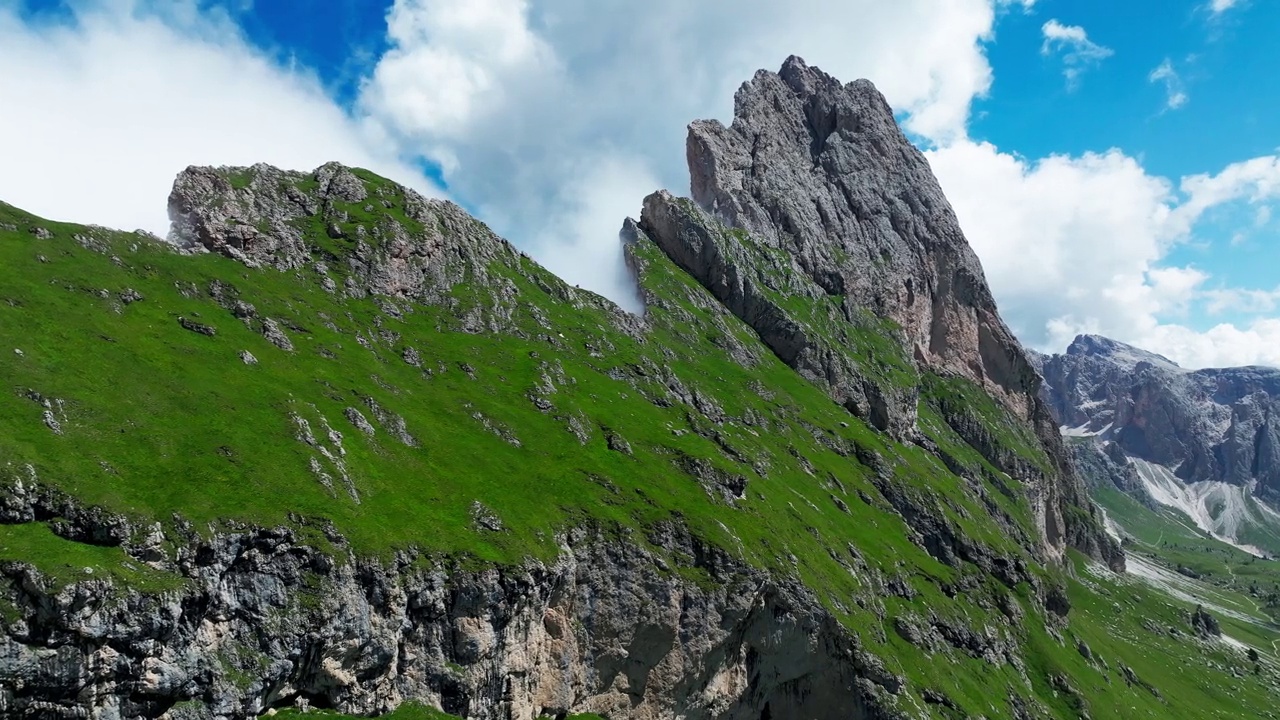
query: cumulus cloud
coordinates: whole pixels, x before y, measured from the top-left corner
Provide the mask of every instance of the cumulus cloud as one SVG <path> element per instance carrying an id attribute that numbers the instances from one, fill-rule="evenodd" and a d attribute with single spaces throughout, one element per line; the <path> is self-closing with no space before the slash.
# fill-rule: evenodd
<path id="1" fill-rule="evenodd" d="M 1184 106 L 1190 99 L 1180 75 L 1175 70 L 1170 59 L 1167 58 L 1149 74 L 1149 81 L 1153 83 L 1162 84 L 1166 92 L 1165 110 L 1175 110 Z"/>
<path id="2" fill-rule="evenodd" d="M 1080 328 L 1099 331 L 1125 339 L 1141 329 L 1135 323 L 1157 311 L 1154 285 L 1147 276 L 1178 234 L 1174 228 L 1171 184 L 1148 174 L 1136 160 L 1116 150 L 1077 157 L 1055 156 L 1033 162 L 998 150 L 989 143 L 963 141 L 928 153 L 930 161 L 984 267 L 1007 321 L 1026 342 L 1038 347 L 1063 347 Z M 1117 313 L 1115 307 L 1121 300 L 1131 312 Z"/>
<path id="3" fill-rule="evenodd" d="M 1220 15 L 1235 7 L 1243 4 L 1242 0 L 1210 0 L 1208 7 L 1211 14 L 1215 16 Z"/>
<path id="4" fill-rule="evenodd" d="M 380 60 L 372 76 L 364 83 L 363 108 L 401 136 L 402 141 L 433 143 L 425 152 L 436 156 L 448 170 L 457 167 L 448 144 L 473 138 L 478 129 L 474 122 L 499 114 L 503 109 L 528 103 L 528 87 L 555 65 L 554 51 L 526 25 L 528 5 L 524 0 L 474 0 L 460 1 L 402 0 L 393 5 L 387 17 L 388 39 L 392 47 Z"/>
<path id="5" fill-rule="evenodd" d="M 1086 31 L 1082 26 L 1065 25 L 1056 19 L 1051 19 L 1042 26 L 1043 43 L 1041 49 L 1042 54 L 1047 56 L 1055 54 L 1060 56 L 1064 65 L 1063 74 L 1067 81 L 1068 88 L 1072 89 L 1078 86 L 1081 76 L 1086 70 L 1100 65 L 1102 61 L 1114 54 L 1113 50 L 1098 44 L 1089 39 Z"/>
<path id="6" fill-rule="evenodd" d="M 1229 288 L 1210 290 L 1204 293 L 1207 301 L 1205 310 L 1214 316 L 1227 312 L 1240 312 L 1250 314 L 1274 313 L 1280 304 L 1280 288 L 1269 290 L 1249 290 Z"/>
<path id="7" fill-rule="evenodd" d="M 1280 195 L 1280 158 L 1268 156 L 1233 164 L 1214 174 L 1190 176 L 1177 183 L 1149 174 L 1137 160 L 1117 150 L 1074 157 L 1054 156 L 1033 162 L 1001 151 L 987 143 L 963 141 L 929 152 L 929 159 L 985 269 L 1006 320 L 1025 343 L 1048 352 L 1062 349 L 1078 332 L 1100 333 L 1164 354 L 1189 367 L 1250 362 L 1276 362 L 1280 355 L 1265 348 L 1273 326 L 1264 318 L 1242 328 L 1223 324 L 1208 332 L 1215 342 L 1204 342 L 1198 332 L 1176 321 L 1195 307 L 1212 314 L 1230 311 L 1254 315 L 1274 311 L 1277 292 L 1205 287 L 1211 276 L 1197 268 L 1166 265 L 1164 261 L 1174 246 L 1193 239 L 1197 224 L 1211 208 L 1234 202 L 1263 203 Z"/>
<path id="8" fill-rule="evenodd" d="M 167 234 L 166 199 L 174 176 L 189 164 L 249 164 L 261 161 L 286 167 L 311 169 L 332 158 L 368 167 L 429 191 L 429 184 L 380 140 L 336 105 L 313 77 L 300 70 L 284 68 L 245 42 L 235 25 L 224 16 L 200 11 L 191 3 L 171 3 L 152 10 L 135 2 L 112 2 L 72 4 L 74 23 L 39 23 L 19 17 L 15 8 L 0 6 L 0 145 L 5 171 L 0 177 L 0 198 L 44 216 Z"/>
<path id="9" fill-rule="evenodd" d="M 1280 198 L 1280 155 L 1270 155 L 1234 163 L 1216 174 L 1198 174 L 1184 178 L 1181 183 L 1181 189 L 1190 199 L 1180 210 L 1185 222 L 1189 222 L 1199 217 L 1206 209 L 1242 198 L 1256 205 Z"/>
<path id="10" fill-rule="evenodd" d="M 903 115 L 908 130 L 929 142 L 944 143 L 963 136 L 973 99 L 987 92 L 993 78 L 983 50 L 1001 8 L 1030 8 L 1033 0 L 854 0 L 834 7 L 819 0 L 801 0 L 786 6 L 764 0 L 729 3 L 690 3 L 683 0 L 562 0 L 553 3 L 518 0 L 397 0 L 387 17 L 393 46 L 364 86 L 359 105 L 372 121 L 442 166 L 451 193 L 568 280 L 631 304 L 616 235 L 624 216 L 638 214 L 643 195 L 662 187 L 685 193 L 688 181 L 684 155 L 685 126 L 698 117 L 730 118 L 734 90 L 760 68 L 776 69 L 792 52 L 844 80 L 870 76 Z"/>
<path id="11" fill-rule="evenodd" d="M 1264 318 L 1252 322 L 1244 327 L 1224 323 L 1202 332 L 1180 325 L 1160 325 L 1145 340 L 1150 348 L 1162 348 L 1156 351 L 1168 356 L 1188 368 L 1241 366 L 1246 365 L 1267 365 L 1280 368 L 1280 319 Z"/>

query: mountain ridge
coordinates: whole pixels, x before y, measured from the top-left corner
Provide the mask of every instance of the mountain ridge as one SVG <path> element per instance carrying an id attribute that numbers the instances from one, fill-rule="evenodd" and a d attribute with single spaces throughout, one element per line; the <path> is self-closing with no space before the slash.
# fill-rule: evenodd
<path id="1" fill-rule="evenodd" d="M 1037 490 L 1045 499 L 1035 509 L 1045 549 L 1058 555 L 1069 541 L 1120 564 L 1124 561 L 1094 520 L 1083 525 L 1065 509 L 1092 507 L 1039 394 L 1039 378 L 1030 359 L 999 316 L 980 265 L 923 154 L 902 133 L 885 98 L 867 80 L 844 84 L 792 55 L 777 74 L 761 71 L 736 93 L 734 122 L 727 128 L 715 120 L 691 123 L 687 146 L 694 204 L 747 235 L 737 236 L 697 228 L 705 223 L 666 193 L 647 197 L 639 227 L 761 335 L 780 357 L 806 377 L 828 385 L 834 399 L 883 430 L 902 438 L 914 432 L 916 397 L 898 383 L 868 373 L 837 350 L 845 338 L 829 343 L 797 329 L 796 319 L 766 294 L 771 280 L 749 261 L 763 252 L 730 248 L 750 238 L 790 259 L 806 287 L 803 295 L 816 305 L 824 296 L 842 303 L 842 317 L 828 315 L 827 323 L 859 326 L 853 308 L 867 310 L 893 326 L 907 357 L 921 370 L 970 380 L 998 398 L 1010 411 L 1031 423 L 1048 460 Z M 1030 467 L 990 455 L 1001 471 L 1026 474 Z M 965 436 L 974 424 L 954 417 L 951 426 Z M 987 439 L 971 435 L 964 439 L 980 447 Z"/>
<path id="2" fill-rule="evenodd" d="M 961 266 L 912 290 L 946 300 L 911 326 L 893 301 L 865 308 L 855 294 L 858 264 L 837 265 L 849 278 L 809 271 L 773 237 L 725 222 L 693 201 L 658 192 L 623 230 L 624 252 L 647 303 L 643 318 L 559 280 L 454 206 L 424 199 L 366 171 L 327 164 L 309 174 L 254 168 L 189 168 L 170 197 L 182 251 L 145 236 L 50 222 L 0 204 L 0 336 L 18 352 L 0 354 L 15 391 L 0 397 L 0 712 L 216 720 L 299 706 L 373 716 L 414 700 L 455 715 L 489 720 L 591 713 L 612 718 L 999 717 L 1068 719 L 1124 707 L 1197 718 L 1273 707 L 1278 692 L 1272 659 L 1252 660 L 1224 640 L 1195 636 L 1204 615 L 1111 571 L 1121 563 L 1039 403 L 1036 373 L 1005 376 L 1010 392 L 988 392 L 1002 353 L 1025 358 L 1015 340 L 984 356 L 1003 324 L 983 316 L 985 281 Z M 936 319 L 964 316 L 957 341 L 944 334 L 935 362 L 910 339 Z M 879 270 L 892 276 L 924 262 L 887 217 L 869 220 L 905 264 Z M 1225 616 L 1222 629 L 1265 649 L 1266 635 Z M 836 124 L 823 152 L 856 139 L 857 126 Z M 780 74 L 760 73 L 765 89 L 789 87 Z M 782 71 L 822 79 L 795 58 Z M 947 369 L 966 347 L 978 365 Z M 805 106 L 798 96 L 777 95 L 784 109 Z M 803 158 L 807 136 L 789 136 Z M 887 133 L 892 111 L 875 107 Z"/>

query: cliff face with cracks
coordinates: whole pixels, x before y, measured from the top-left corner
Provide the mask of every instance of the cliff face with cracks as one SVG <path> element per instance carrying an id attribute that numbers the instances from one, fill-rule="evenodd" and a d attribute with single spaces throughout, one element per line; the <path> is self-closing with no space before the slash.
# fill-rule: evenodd
<path id="1" fill-rule="evenodd" d="M 579 530 L 562 537 L 560 558 L 554 563 L 478 571 L 405 552 L 385 561 L 317 551 L 289 529 L 242 529 L 207 538 L 183 537 L 181 549 L 167 565 L 188 579 L 182 591 L 163 594 L 127 591 L 103 579 L 57 588 L 22 564 L 0 564 L 23 619 L 9 624 L 0 640 L 0 714 L 17 717 L 168 718 L 241 718 L 257 716 L 282 701 L 361 714 L 382 714 L 413 698 L 462 717 L 482 719 L 552 717 L 571 711 L 632 718 L 758 718 L 763 707 L 774 717 L 899 717 L 885 702 L 905 684 L 820 607 L 809 591 L 794 583 L 776 581 L 671 527 L 654 532 L 650 547 L 692 559 L 686 567 L 707 573 L 704 583 L 682 580 L 660 556 L 636 543 Z M 5 523 L 51 515 L 50 497 L 34 490 L 3 508 Z M 74 528 L 85 533 L 108 525 L 127 532 L 127 519 L 78 517 Z"/>
<path id="2" fill-rule="evenodd" d="M 891 336 L 918 371 L 968 379 L 1002 402 L 1015 416 L 1032 426 L 1049 462 L 1042 468 L 1015 467 L 990 452 L 989 460 L 1030 483 L 1044 546 L 1054 556 L 1070 543 L 1122 566 L 1122 557 L 1103 533 L 1040 394 L 1041 379 L 1029 358 L 1000 317 L 980 266 L 923 155 L 905 138 L 883 96 L 866 80 L 845 84 L 792 56 L 777 73 L 761 71 L 737 92 L 732 125 L 702 120 L 690 125 L 687 146 L 693 204 L 661 191 L 646 198 L 639 228 L 751 327 L 782 360 L 808 378 L 828 387 L 833 398 L 880 428 L 902 439 L 915 436 L 918 393 L 915 385 L 884 370 L 866 338 L 869 333 Z M 971 422 L 949 417 L 954 429 L 974 445 L 991 445 Z"/>

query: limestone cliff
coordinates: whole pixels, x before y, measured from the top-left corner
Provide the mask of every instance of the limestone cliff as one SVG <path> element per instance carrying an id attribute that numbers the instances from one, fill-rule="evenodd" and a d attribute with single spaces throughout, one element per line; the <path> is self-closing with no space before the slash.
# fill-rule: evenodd
<path id="1" fill-rule="evenodd" d="M 968 379 L 1002 402 L 1017 418 L 1031 426 L 1049 461 L 1044 468 L 1017 466 L 991 451 L 988 459 L 1030 485 L 1045 550 L 1057 556 L 1068 543 L 1122 565 L 1121 556 L 1103 533 L 1040 394 L 1040 378 L 1027 355 L 999 315 L 981 268 L 923 154 L 904 136 L 883 96 L 866 80 L 845 84 L 792 56 L 777 73 L 761 71 L 736 93 L 733 123 L 703 120 L 690 125 L 687 146 L 693 204 L 661 191 L 646 199 L 639 227 L 758 334 L 781 359 L 806 377 L 826 386 L 834 399 L 895 437 L 914 437 L 919 396 L 914 384 L 884 369 L 884 353 L 870 352 L 868 336 L 888 336 L 921 372 Z M 976 447 L 991 446 L 976 423 L 952 416 L 952 427 Z"/>
<path id="2" fill-rule="evenodd" d="M 833 717 L 872 718 L 902 717 L 888 701 L 905 684 L 831 617 L 802 585 L 772 578 L 669 526 L 638 544 L 581 530 L 564 535 L 557 561 L 478 571 L 441 559 L 403 552 L 386 561 L 354 555 L 336 534 L 337 552 L 321 552 L 288 527 L 181 536 L 176 556 L 165 562 L 187 578 L 181 591 L 160 594 L 132 591 L 95 578 L 59 589 L 28 566 L 0 562 L 0 578 L 17 588 L 13 600 L 25 619 L 7 624 L 0 638 L 0 713 L 3 717 L 182 718 L 252 718 L 283 702 L 376 716 L 412 699 L 475 720 L 556 717 L 573 710 L 620 718 L 758 718 L 763 707 L 775 718 Z M 57 512 L 55 496 L 31 487 L 0 510 L 0 522 L 25 522 Z M 668 551 L 698 559 L 688 567 L 706 573 L 707 582 L 693 583 L 672 572 L 661 556 Z M 128 534 L 126 518 L 78 517 L 74 527 L 86 532 L 109 525 Z"/>

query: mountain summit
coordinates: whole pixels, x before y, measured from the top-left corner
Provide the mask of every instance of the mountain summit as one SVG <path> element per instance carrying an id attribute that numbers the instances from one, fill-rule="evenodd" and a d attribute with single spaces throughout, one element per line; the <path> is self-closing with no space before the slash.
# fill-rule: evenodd
<path id="1" fill-rule="evenodd" d="M 1066 350 L 1065 355 L 1104 358 L 1112 364 L 1131 367 L 1144 362 L 1169 368 L 1176 368 L 1177 364 L 1165 357 L 1112 339 L 1097 335 L 1082 334 L 1076 337 Z"/>
<path id="2" fill-rule="evenodd" d="M 1043 547 L 1057 557 L 1069 542 L 1120 562 L 1108 539 L 1088 517 L 1089 501 L 1069 462 L 1050 414 L 1040 397 L 1040 380 L 1030 360 L 999 315 L 979 263 L 923 154 L 902 133 L 885 98 L 866 80 L 844 84 L 793 55 L 777 73 L 761 71 L 735 94 L 735 117 L 729 128 L 714 120 L 691 124 L 687 144 L 694 203 L 661 192 L 647 197 L 639 226 L 678 265 L 686 270 L 753 329 L 780 358 L 862 418 L 899 438 L 916 438 L 917 385 L 887 366 L 876 344 L 888 341 L 900 346 L 907 375 L 968 382 L 999 399 L 1006 409 L 1034 430 L 1036 450 L 1048 461 L 1038 465 L 1001 450 L 963 404 L 948 405 L 943 415 L 951 428 L 1002 470 L 1031 485 Z"/>

